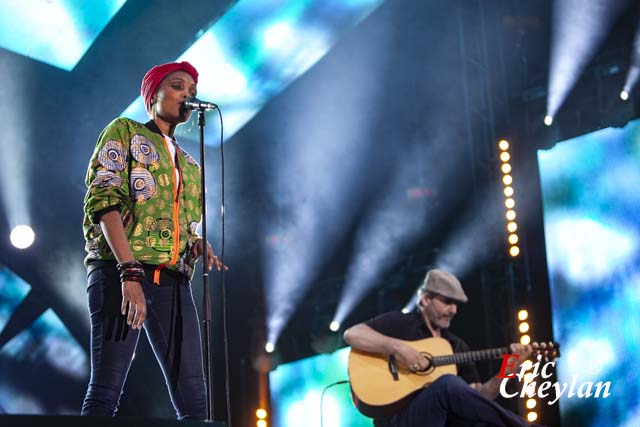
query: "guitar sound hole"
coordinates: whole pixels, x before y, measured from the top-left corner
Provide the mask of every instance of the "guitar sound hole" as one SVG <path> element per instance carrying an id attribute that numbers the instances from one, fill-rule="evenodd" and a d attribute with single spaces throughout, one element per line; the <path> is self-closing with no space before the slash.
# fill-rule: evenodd
<path id="1" fill-rule="evenodd" d="M 427 353 L 422 352 L 421 354 L 424 356 L 428 363 L 428 365 L 426 369 L 420 371 L 416 371 L 415 374 L 420 375 L 428 375 L 432 373 L 435 368 L 433 365 L 432 360 L 432 355 Z"/>

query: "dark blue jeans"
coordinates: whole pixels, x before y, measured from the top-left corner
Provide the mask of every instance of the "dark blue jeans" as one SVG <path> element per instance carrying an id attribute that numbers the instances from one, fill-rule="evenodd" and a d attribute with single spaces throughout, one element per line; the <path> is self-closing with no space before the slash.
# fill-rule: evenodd
<path id="1" fill-rule="evenodd" d="M 164 375 L 171 399 L 178 418 L 201 419 L 206 418 L 206 400 L 198 318 L 188 279 L 180 274 L 171 275 L 163 273 L 160 287 L 146 280 L 141 284 L 147 300 L 147 317 L 143 326 Z M 141 330 L 130 329 L 120 311 L 122 298 L 119 274 L 114 265 L 95 269 L 88 275 L 88 300 L 91 319 L 91 376 L 82 409 L 82 415 L 114 416 L 117 410 L 119 401 Z"/>
<path id="2" fill-rule="evenodd" d="M 450 375 L 444 375 L 427 388 L 421 391 L 403 411 L 392 419 L 390 425 L 394 427 L 463 427 L 478 427 L 482 426 L 503 427 L 522 427 L 530 425 L 527 421 L 490 400 L 482 396 L 458 376 Z"/>

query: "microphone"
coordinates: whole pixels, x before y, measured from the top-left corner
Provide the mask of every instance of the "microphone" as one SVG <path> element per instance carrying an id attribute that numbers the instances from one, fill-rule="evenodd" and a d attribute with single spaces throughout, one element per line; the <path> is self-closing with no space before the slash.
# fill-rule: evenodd
<path id="1" fill-rule="evenodd" d="M 185 110 L 214 110 L 219 108 L 215 103 L 204 101 L 196 98 L 192 98 L 184 101 L 182 105 Z"/>

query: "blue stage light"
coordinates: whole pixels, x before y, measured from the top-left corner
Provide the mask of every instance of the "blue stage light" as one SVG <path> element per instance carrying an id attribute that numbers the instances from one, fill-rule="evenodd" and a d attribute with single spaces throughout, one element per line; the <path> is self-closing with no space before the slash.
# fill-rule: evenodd
<path id="1" fill-rule="evenodd" d="M 0 47 L 68 71 L 72 70 L 80 60 L 100 33 L 127 0 L 117 0 L 67 1 L 31 0 L 15 1 L 1 0 L 0 7 L 5 13 L 0 14 Z"/>
<path id="2" fill-rule="evenodd" d="M 637 143 L 640 121 L 635 121 L 620 129 L 609 128 L 556 144 L 553 148 L 538 153 L 543 199 L 547 260 L 549 270 L 554 340 L 561 343 L 563 356 L 558 361 L 558 381 L 562 384 L 576 382 L 576 390 L 582 384 L 610 383 L 610 398 L 578 398 L 565 395 L 559 400 L 563 425 L 578 425 L 586 427 L 606 425 L 627 426 L 640 425 L 640 403 L 637 385 L 640 380 L 640 364 L 637 359 L 640 336 L 640 313 L 637 308 L 640 301 L 640 221 L 637 214 L 640 210 L 640 196 L 637 189 L 640 185 L 640 174 L 637 167 L 640 157 Z"/>
<path id="3" fill-rule="evenodd" d="M 326 54 L 338 38 L 340 34 L 357 23 L 383 2 L 383 0 L 314 0 L 302 2 L 244 0 L 238 2 L 195 41 L 177 60 L 190 62 L 199 69 L 198 98 L 216 101 L 224 115 L 225 139 L 230 138 L 261 109 L 263 105 L 303 74 Z M 124 116 L 144 122 L 148 120 L 142 100 L 138 98 L 123 112 Z M 219 131 L 216 120 L 210 120 L 205 141 L 210 145 L 219 145 Z M 182 126 L 176 133 L 178 137 L 197 140 L 197 132 L 189 132 L 190 126 Z"/>

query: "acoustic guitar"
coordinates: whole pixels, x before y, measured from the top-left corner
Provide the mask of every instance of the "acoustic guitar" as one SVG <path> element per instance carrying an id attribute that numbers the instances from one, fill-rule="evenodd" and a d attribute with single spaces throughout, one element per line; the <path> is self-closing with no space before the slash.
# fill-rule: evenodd
<path id="1" fill-rule="evenodd" d="M 457 375 L 456 364 L 501 358 L 505 354 L 512 354 L 509 347 L 454 353 L 449 342 L 443 338 L 426 338 L 415 341 L 405 341 L 405 343 L 422 353 L 429 363 L 428 369 L 420 372 L 411 372 L 408 368 L 397 363 L 393 357 L 387 358 L 378 354 L 363 352 L 352 348 L 349 355 L 348 370 L 354 404 L 362 414 L 374 418 L 390 416 L 400 411 L 411 399 L 415 393 L 426 387 L 445 374 Z M 548 360 L 559 357 L 559 345 L 555 343 L 532 343 L 534 357 L 539 355 Z"/>

